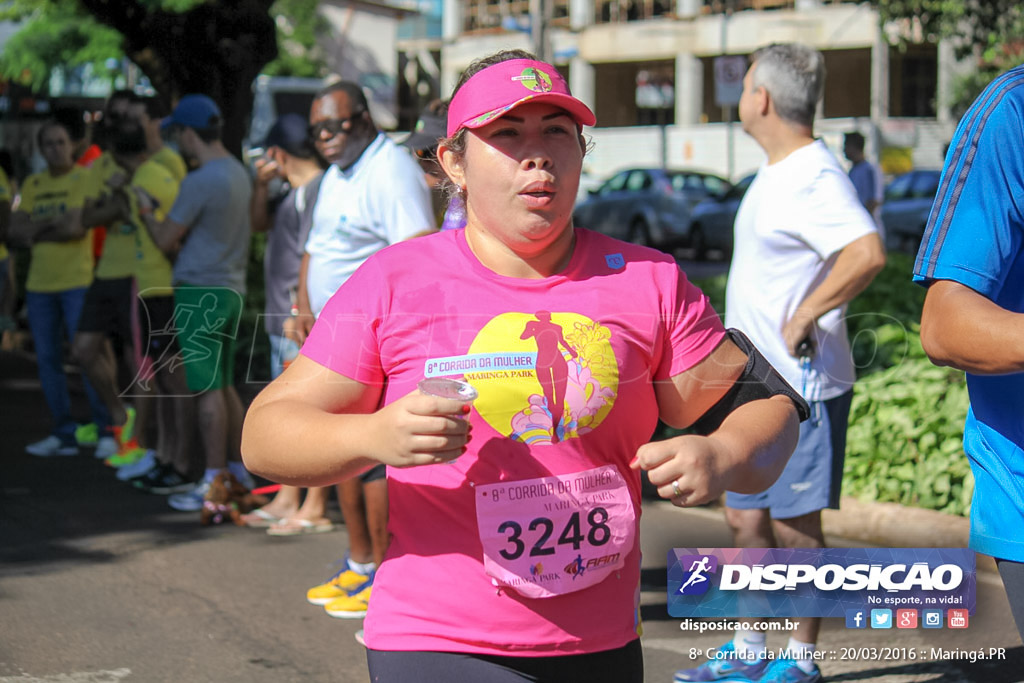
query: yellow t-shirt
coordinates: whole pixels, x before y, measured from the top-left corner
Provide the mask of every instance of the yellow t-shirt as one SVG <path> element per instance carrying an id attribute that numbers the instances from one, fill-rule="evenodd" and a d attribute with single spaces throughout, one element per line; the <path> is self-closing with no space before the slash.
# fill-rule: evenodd
<path id="1" fill-rule="evenodd" d="M 91 232 L 87 231 L 85 236 L 77 240 L 62 242 L 39 242 L 34 244 L 31 251 L 31 260 L 26 285 L 26 291 L 44 293 L 56 292 L 88 286 L 92 280 L 93 261 Z M 89 183 L 89 169 L 76 166 L 62 176 L 54 177 L 47 170 L 28 177 L 21 190 L 19 211 L 23 211 L 37 221 L 53 220 L 72 209 L 81 209 L 84 205 Z"/>
<path id="2" fill-rule="evenodd" d="M 161 149 L 152 155 L 149 160 L 154 161 L 162 165 L 169 171 L 176 182 L 180 184 L 187 174 L 187 167 L 184 161 L 180 155 L 168 146 L 163 146 Z"/>
<path id="3" fill-rule="evenodd" d="M 0 168 L 0 202 L 6 202 L 10 204 L 12 200 L 12 195 L 9 180 L 5 172 Z M 0 242 L 0 260 L 8 258 L 8 251 L 6 245 L 2 242 Z"/>
<path id="4" fill-rule="evenodd" d="M 130 222 L 115 222 L 106 226 L 106 234 L 101 255 L 96 267 L 95 276 L 101 279 L 110 279 L 130 277 L 135 273 L 137 256 L 135 231 L 137 226 Z M 116 162 L 110 152 L 105 152 L 89 166 L 90 176 L 90 186 L 88 199 L 93 200 L 110 193 L 110 189 L 107 183 L 114 175 L 127 173 Z"/>
<path id="5" fill-rule="evenodd" d="M 154 243 L 138 212 L 135 196 L 133 192 L 131 196 L 133 222 L 138 225 L 137 257 L 135 274 L 140 296 L 144 298 L 151 296 L 167 296 L 171 294 L 172 264 Z M 130 183 L 144 190 L 158 202 L 154 210 L 155 219 L 163 221 L 178 195 L 179 184 L 163 164 L 152 157 L 137 169 Z"/>

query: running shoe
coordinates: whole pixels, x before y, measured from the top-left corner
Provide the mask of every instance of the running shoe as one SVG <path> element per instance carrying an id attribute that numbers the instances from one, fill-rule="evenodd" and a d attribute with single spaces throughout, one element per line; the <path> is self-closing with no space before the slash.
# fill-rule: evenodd
<path id="1" fill-rule="evenodd" d="M 170 495 L 168 499 L 168 503 L 174 510 L 190 512 L 202 510 L 206 495 L 209 490 L 211 482 L 204 480 L 198 484 L 192 487 L 190 491 Z"/>
<path id="2" fill-rule="evenodd" d="M 67 456 L 73 456 L 78 455 L 79 451 L 77 444 L 72 441 L 66 442 L 56 435 L 51 435 L 41 440 L 25 446 L 25 450 L 28 454 L 40 457 Z"/>
<path id="3" fill-rule="evenodd" d="M 106 458 L 104 462 L 110 467 L 119 468 L 137 463 L 145 457 L 147 450 L 141 447 L 136 447 L 123 450 L 116 453 Z"/>
<path id="4" fill-rule="evenodd" d="M 116 474 L 117 479 L 123 481 L 127 481 L 144 476 L 159 465 L 156 459 L 156 452 L 149 448 L 141 458 L 134 463 L 118 468 Z"/>
<path id="5" fill-rule="evenodd" d="M 99 432 L 97 424 L 95 422 L 78 425 L 74 434 L 77 444 L 83 447 L 89 447 L 97 445 L 99 437 Z"/>
<path id="6" fill-rule="evenodd" d="M 715 656 L 698 667 L 675 672 L 673 680 L 676 683 L 685 683 L 719 681 L 741 682 L 760 681 L 768 665 L 768 660 L 763 658 L 752 662 L 747 662 L 739 658 L 736 654 L 734 644 L 731 640 L 718 648 Z"/>
<path id="7" fill-rule="evenodd" d="M 371 572 L 370 575 L 364 575 L 349 568 L 346 561 L 345 568 L 337 573 L 326 583 L 313 587 L 307 591 L 307 601 L 312 605 L 323 606 L 337 599 L 350 596 L 361 591 L 372 584 L 375 572 Z"/>
<path id="8" fill-rule="evenodd" d="M 171 464 L 161 464 L 132 480 L 132 485 L 139 490 L 157 495 L 180 494 L 185 494 L 196 488 L 197 484 L 176 471 Z"/>
<path id="9" fill-rule="evenodd" d="M 759 683 L 818 683 L 823 680 L 821 673 L 817 666 L 812 663 L 813 669 L 811 673 L 804 672 L 793 659 L 782 658 L 770 662 L 762 676 L 758 679 Z"/>
<path id="10" fill-rule="evenodd" d="M 95 443 L 94 457 L 98 459 L 104 460 L 117 454 L 119 449 L 119 445 L 115 437 L 111 434 L 100 437 Z"/>
<path id="11" fill-rule="evenodd" d="M 353 619 L 365 617 L 372 589 L 372 584 L 357 593 L 348 596 L 340 597 L 327 603 L 324 607 L 325 611 L 331 616 L 337 618 Z"/>

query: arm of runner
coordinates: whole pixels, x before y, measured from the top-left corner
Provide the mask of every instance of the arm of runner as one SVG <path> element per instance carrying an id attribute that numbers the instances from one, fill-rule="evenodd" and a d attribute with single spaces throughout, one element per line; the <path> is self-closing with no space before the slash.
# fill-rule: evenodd
<path id="1" fill-rule="evenodd" d="M 831 270 L 822 283 L 805 298 L 794 315 L 783 328 L 782 334 L 790 355 L 798 357 L 797 346 L 812 333 L 817 320 L 826 313 L 849 302 L 867 287 L 875 276 L 884 266 L 886 261 L 885 252 L 877 233 L 870 233 L 855 240 L 841 250 Z"/>
<path id="2" fill-rule="evenodd" d="M 245 464 L 251 471 L 283 484 L 306 486 L 327 486 L 354 476 L 379 463 L 402 467 L 435 464 L 452 460 L 462 454 L 469 437 L 469 422 L 453 416 L 466 412 L 461 402 L 427 395 L 416 391 L 378 410 L 381 388 L 366 385 L 331 371 L 305 356 L 299 355 L 280 377 L 265 388 L 257 397 L 247 413 L 243 429 L 242 451 Z"/>
<path id="3" fill-rule="evenodd" d="M 925 351 L 934 364 L 952 367 L 979 375 L 993 375 L 1024 372 L 1024 315 L 1004 309 L 983 295 L 964 285 L 950 280 L 937 280 L 928 288 L 921 319 L 921 340 Z"/>
<path id="4" fill-rule="evenodd" d="M 725 491 L 752 492 L 763 490 L 777 479 L 796 445 L 798 433 L 798 415 L 793 402 L 784 395 L 743 403 L 731 412 L 714 432 L 707 436 L 685 435 L 641 446 L 631 467 L 647 471 L 651 483 L 658 487 L 660 495 L 680 506 L 699 505 L 715 499 Z M 748 360 L 746 354 L 727 338 L 705 359 L 689 370 L 673 377 L 672 381 L 655 384 L 661 419 L 673 427 L 685 427 L 694 423 L 720 400 L 740 377 Z"/>

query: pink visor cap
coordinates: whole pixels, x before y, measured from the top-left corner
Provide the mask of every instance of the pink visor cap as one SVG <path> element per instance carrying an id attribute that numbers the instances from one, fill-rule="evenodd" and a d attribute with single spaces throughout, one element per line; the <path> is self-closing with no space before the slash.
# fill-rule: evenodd
<path id="1" fill-rule="evenodd" d="M 447 135 L 452 136 L 461 128 L 480 128 L 518 106 L 531 101 L 546 102 L 564 109 L 580 125 L 593 126 L 596 121 L 595 115 L 583 102 L 572 96 L 566 82 L 552 65 L 539 61 L 519 59 L 501 62 L 481 70 L 464 83 L 452 99 L 448 110 Z"/>

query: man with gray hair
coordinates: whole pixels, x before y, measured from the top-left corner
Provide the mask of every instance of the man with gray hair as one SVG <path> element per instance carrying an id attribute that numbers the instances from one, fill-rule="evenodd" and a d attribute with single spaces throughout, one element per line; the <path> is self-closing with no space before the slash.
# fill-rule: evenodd
<path id="1" fill-rule="evenodd" d="M 824 546 L 820 510 L 838 507 L 848 418 L 855 375 L 844 317 L 846 306 L 885 265 L 885 253 L 874 222 L 860 202 L 846 173 L 826 146 L 812 135 L 815 112 L 823 93 L 825 70 L 823 57 L 817 50 L 798 44 L 774 44 L 755 52 L 744 82 L 738 111 L 744 129 L 768 155 L 741 203 L 735 221 L 735 247 L 727 285 L 726 326 L 742 329 L 774 366 L 811 405 L 811 418 L 801 424 L 799 444 L 779 480 L 764 493 L 744 495 L 726 492 L 726 515 L 737 547 L 760 548 L 781 547 L 818 548 Z M 822 679 L 813 659 L 821 619 L 802 617 L 781 657 L 767 658 L 765 632 L 740 631 L 702 666 L 677 672 L 674 681 L 746 680 L 776 683 L 813 683 Z"/>

